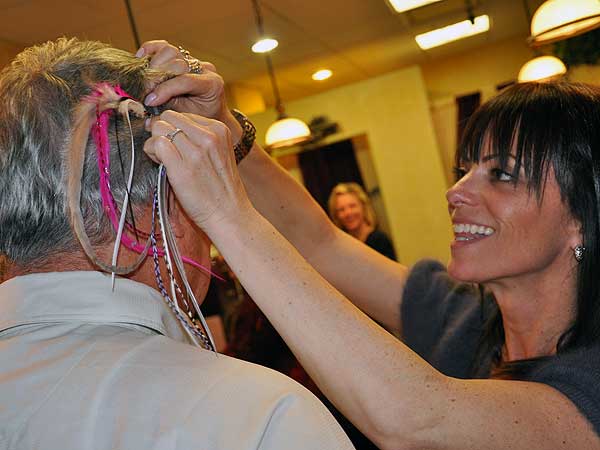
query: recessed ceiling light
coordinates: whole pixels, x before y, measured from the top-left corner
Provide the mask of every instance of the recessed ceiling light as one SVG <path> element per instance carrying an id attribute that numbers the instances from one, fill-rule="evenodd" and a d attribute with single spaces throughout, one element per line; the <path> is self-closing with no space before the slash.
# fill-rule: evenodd
<path id="1" fill-rule="evenodd" d="M 323 70 L 319 70 L 312 74 L 312 79 L 316 81 L 320 81 L 325 80 L 331 77 L 332 75 L 332 71 L 328 69 L 321 69 Z"/>
<path id="2" fill-rule="evenodd" d="M 442 0 L 388 0 L 389 3 L 396 13 L 400 13 L 423 6 L 428 4 L 435 3 Z"/>
<path id="3" fill-rule="evenodd" d="M 475 18 L 473 22 L 467 20 L 415 36 L 415 39 L 420 48 L 425 50 L 457 40 L 471 36 L 488 31 L 490 26 L 489 15 L 483 15 Z"/>
<path id="4" fill-rule="evenodd" d="M 264 53 L 268 52 L 272 50 L 278 46 L 278 41 L 274 39 L 269 38 L 265 38 L 256 42 L 252 47 L 252 51 L 256 53 Z"/>

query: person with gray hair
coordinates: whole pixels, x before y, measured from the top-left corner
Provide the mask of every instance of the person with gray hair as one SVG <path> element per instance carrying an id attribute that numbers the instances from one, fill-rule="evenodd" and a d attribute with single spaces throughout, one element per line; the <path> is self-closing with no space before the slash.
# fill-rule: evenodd
<path id="1" fill-rule="evenodd" d="M 94 449 L 277 449 L 351 449 L 352 445 L 323 405 L 305 389 L 281 374 L 212 352 L 210 332 L 202 326 L 195 301 L 204 299 L 210 276 L 199 270 L 186 276 L 181 263 L 209 267 L 209 241 L 168 188 L 165 171 L 139 150 L 150 135 L 146 110 L 156 114 L 156 108 L 145 108 L 139 100 L 163 99 L 159 103 L 181 112 L 201 114 L 227 122 L 238 134 L 232 136 L 224 123 L 211 121 L 233 143 L 243 137 L 236 118 L 225 108 L 215 108 L 212 99 L 223 96 L 223 81 L 211 65 L 192 58 L 188 52 L 161 41 L 149 41 L 134 55 L 99 43 L 64 38 L 25 50 L 0 73 L 0 360 L 0 448 L 81 450 Z M 179 138 L 177 131 L 159 137 L 167 143 Z M 99 270 L 113 273 L 113 281 Z M 190 346 L 195 342 L 207 349 Z"/>

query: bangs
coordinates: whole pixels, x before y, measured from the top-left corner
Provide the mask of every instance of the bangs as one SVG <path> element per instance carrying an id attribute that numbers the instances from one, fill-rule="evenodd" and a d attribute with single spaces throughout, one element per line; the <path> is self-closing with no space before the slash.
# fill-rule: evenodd
<path id="1" fill-rule="evenodd" d="M 478 109 L 469 120 L 456 156 L 456 167 L 466 163 L 479 163 L 484 156 L 496 156 L 499 167 L 504 171 L 509 165 L 510 159 L 514 158 L 514 166 L 510 172 L 517 183 L 521 167 L 523 167 L 528 188 L 541 197 L 550 165 L 558 172 L 566 163 L 565 158 L 569 158 L 569 131 L 577 129 L 571 125 L 577 115 L 564 104 L 564 97 L 553 84 L 525 83 L 512 86 Z"/>

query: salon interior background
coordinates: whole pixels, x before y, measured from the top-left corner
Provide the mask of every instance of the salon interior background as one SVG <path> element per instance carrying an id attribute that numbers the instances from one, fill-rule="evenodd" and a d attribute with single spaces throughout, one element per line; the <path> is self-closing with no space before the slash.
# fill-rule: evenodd
<path id="1" fill-rule="evenodd" d="M 325 144 L 362 135 L 362 143 L 368 147 L 386 213 L 386 221 L 400 259 L 408 264 L 427 255 L 446 260 L 451 232 L 444 195 L 450 179 L 451 156 L 456 146 L 456 97 L 479 91 L 483 100 L 493 96 L 498 86 L 515 80 L 520 67 L 534 55 L 526 43 L 529 27 L 525 3 L 533 13 L 543 0 L 445 0 L 401 14 L 394 13 L 384 0 L 261 0 L 265 32 L 279 41 L 279 47 L 271 53 L 287 114 L 308 121 L 323 114 L 339 124 L 339 132 L 326 138 Z M 273 97 L 263 57 L 249 51 L 258 36 L 251 0 L 130 0 L 140 39 L 163 38 L 187 48 L 198 58 L 213 61 L 227 82 L 231 104 L 248 113 L 259 130 L 259 140 L 264 140 L 264 132 L 277 116 L 273 108 Z M 124 2 L 119 0 L 94 1 L 0 0 L 0 65 L 4 65 L 24 47 L 64 35 L 106 41 L 117 47 L 135 51 L 135 45 Z M 473 15 L 488 14 L 491 21 L 491 31 L 426 51 L 419 50 L 414 35 L 468 18 L 468 4 Z M 571 69 L 568 75 L 571 79 L 593 82 L 600 79 L 600 69 L 585 66 Z M 326 81 L 314 82 L 310 74 L 322 68 L 332 69 L 334 75 Z M 294 176 L 301 177 L 291 157 L 285 156 L 286 164 Z"/>

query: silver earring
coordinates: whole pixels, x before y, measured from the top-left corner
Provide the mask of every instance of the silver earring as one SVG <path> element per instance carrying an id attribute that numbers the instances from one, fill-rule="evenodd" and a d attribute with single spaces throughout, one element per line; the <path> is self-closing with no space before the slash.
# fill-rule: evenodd
<path id="1" fill-rule="evenodd" d="M 577 262 L 581 262 L 583 260 L 585 249 L 586 248 L 581 245 L 577 245 L 573 250 L 574 254 L 574 256 Z"/>

